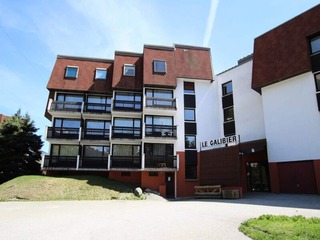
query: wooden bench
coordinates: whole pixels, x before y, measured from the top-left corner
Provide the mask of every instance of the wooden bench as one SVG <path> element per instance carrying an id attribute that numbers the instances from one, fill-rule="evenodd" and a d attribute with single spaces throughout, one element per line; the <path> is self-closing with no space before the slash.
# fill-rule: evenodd
<path id="1" fill-rule="evenodd" d="M 205 186 L 195 186 L 195 193 L 194 193 L 196 198 L 221 198 L 221 185 L 207 185 Z"/>

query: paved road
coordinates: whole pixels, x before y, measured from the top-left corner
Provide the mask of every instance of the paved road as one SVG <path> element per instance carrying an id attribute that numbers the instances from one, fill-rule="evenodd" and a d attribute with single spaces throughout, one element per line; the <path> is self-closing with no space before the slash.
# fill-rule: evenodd
<path id="1" fill-rule="evenodd" d="M 0 239 L 65 239 L 87 240 L 92 239 L 137 239 L 141 240 L 148 239 L 167 239 L 249 239 L 238 231 L 239 224 L 248 218 L 257 217 L 263 214 L 303 215 L 309 217 L 313 216 L 320 217 L 320 195 L 250 194 L 239 200 L 186 200 L 172 201 L 158 200 L 136 201 L 72 201 L 42 202 L 0 202 Z"/>

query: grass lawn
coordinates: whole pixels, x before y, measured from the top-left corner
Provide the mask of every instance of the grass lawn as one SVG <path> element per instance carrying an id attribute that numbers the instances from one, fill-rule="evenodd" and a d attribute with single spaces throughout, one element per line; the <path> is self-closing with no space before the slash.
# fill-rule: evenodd
<path id="1" fill-rule="evenodd" d="M 320 240 L 320 218 L 306 218 L 302 216 L 295 216 L 291 217 L 285 216 L 263 215 L 257 218 L 250 219 L 242 223 L 239 229 L 243 233 L 253 239 L 258 240 L 295 240 Z"/>
<path id="2" fill-rule="evenodd" d="M 109 200 L 113 199 L 126 200 L 145 199 L 144 195 L 140 198 L 134 196 L 133 191 L 135 186 L 110 180 L 104 177 L 87 175 L 67 176 L 52 177 L 46 176 L 21 176 L 0 185 L 0 201 L 40 201 L 63 200 Z"/>

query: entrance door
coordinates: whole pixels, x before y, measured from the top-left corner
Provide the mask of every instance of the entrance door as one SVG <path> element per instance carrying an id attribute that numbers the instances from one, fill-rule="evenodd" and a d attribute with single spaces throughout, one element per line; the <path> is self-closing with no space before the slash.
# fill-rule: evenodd
<path id="1" fill-rule="evenodd" d="M 165 176 L 166 178 L 166 197 L 169 198 L 174 198 L 175 196 L 175 173 L 173 172 L 166 172 Z"/>
<path id="2" fill-rule="evenodd" d="M 267 164 L 255 162 L 248 162 L 247 165 L 248 189 L 249 191 L 262 192 L 266 192 L 270 191 L 269 183 L 268 174 Z"/>

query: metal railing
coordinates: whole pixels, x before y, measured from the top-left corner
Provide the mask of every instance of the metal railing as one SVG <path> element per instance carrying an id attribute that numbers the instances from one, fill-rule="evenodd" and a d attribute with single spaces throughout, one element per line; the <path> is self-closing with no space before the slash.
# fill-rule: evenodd
<path id="1" fill-rule="evenodd" d="M 57 101 L 53 101 L 51 105 L 50 110 L 54 111 L 58 111 L 75 112 L 81 112 L 82 108 L 82 102 L 75 102 Z"/>
<path id="2" fill-rule="evenodd" d="M 168 156 L 162 155 L 145 155 L 145 168 L 177 168 L 177 156 L 173 155 L 166 155 Z"/>
<path id="3" fill-rule="evenodd" d="M 83 168 L 100 169 L 108 169 L 108 157 L 92 157 L 84 156 L 80 158 L 80 161 L 79 168 Z"/>
<path id="4" fill-rule="evenodd" d="M 117 99 L 113 100 L 113 109 L 115 110 L 132 111 L 141 111 L 142 109 L 142 101 L 137 101 L 119 100 L 115 100 Z"/>
<path id="5" fill-rule="evenodd" d="M 111 111 L 111 104 L 107 104 L 93 103 L 84 103 L 84 108 L 83 112 L 86 113 L 99 113 L 101 114 L 106 113 L 110 113 Z"/>
<path id="6" fill-rule="evenodd" d="M 177 126 L 156 125 L 154 125 L 146 124 L 145 127 L 145 136 L 148 137 L 152 137 L 169 138 L 176 138 L 177 136 Z"/>
<path id="7" fill-rule="evenodd" d="M 175 109 L 176 109 L 176 99 L 174 98 L 169 98 L 171 99 L 166 98 L 162 98 L 146 97 L 146 107 L 162 108 Z"/>
<path id="8" fill-rule="evenodd" d="M 77 166 L 77 156 L 54 156 L 46 155 L 44 158 L 44 160 L 43 167 L 48 168 L 76 168 Z"/>
<path id="9" fill-rule="evenodd" d="M 111 168 L 130 168 L 139 169 L 142 167 L 141 164 L 141 157 L 139 156 L 111 156 Z"/>
<path id="10" fill-rule="evenodd" d="M 80 128 L 74 128 L 56 127 L 48 127 L 47 130 L 47 138 L 51 139 L 52 138 L 69 139 L 79 139 Z"/>
<path id="11" fill-rule="evenodd" d="M 140 133 L 142 132 L 140 127 L 122 127 L 112 126 L 112 138 L 127 138 L 132 139 L 141 138 L 142 134 Z"/>
<path id="12" fill-rule="evenodd" d="M 82 135 L 82 139 L 90 140 L 109 140 L 110 130 L 108 129 L 100 129 L 86 128 L 88 129 L 84 129 Z"/>

